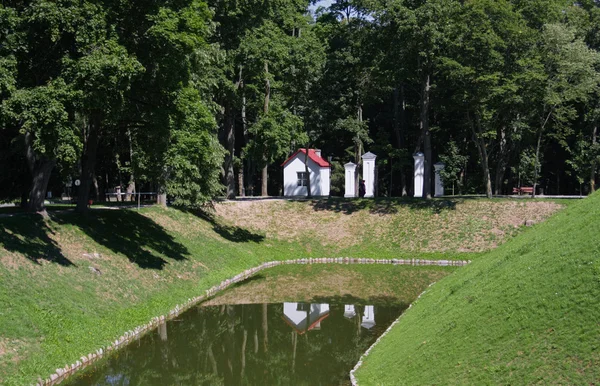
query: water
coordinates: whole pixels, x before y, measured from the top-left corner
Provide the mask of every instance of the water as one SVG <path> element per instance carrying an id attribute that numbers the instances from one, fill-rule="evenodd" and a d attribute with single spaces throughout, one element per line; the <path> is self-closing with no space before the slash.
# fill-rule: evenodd
<path id="1" fill-rule="evenodd" d="M 406 307 L 385 305 L 350 305 L 330 303 L 285 303 L 277 304 L 229 305 L 193 308 L 123 349 L 91 366 L 65 383 L 72 385 L 344 385 L 349 384 L 349 373 L 362 354 Z"/>

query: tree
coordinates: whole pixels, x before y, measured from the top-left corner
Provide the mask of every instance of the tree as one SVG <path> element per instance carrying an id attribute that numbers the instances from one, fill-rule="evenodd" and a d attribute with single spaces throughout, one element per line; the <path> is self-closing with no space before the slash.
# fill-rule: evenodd
<path id="1" fill-rule="evenodd" d="M 595 68 L 600 62 L 600 54 L 588 47 L 582 39 L 576 37 L 573 31 L 563 24 L 547 24 L 543 28 L 540 44 L 536 49 L 536 55 L 530 60 L 523 60 L 522 65 L 527 68 L 522 80 L 527 85 L 526 93 L 535 108 L 535 115 L 537 119 L 535 158 L 534 194 L 538 178 L 539 159 L 543 136 L 549 126 L 554 125 L 556 135 L 561 135 L 560 130 L 566 128 L 566 125 L 576 112 L 572 103 L 586 101 L 598 85 L 599 75 Z"/>

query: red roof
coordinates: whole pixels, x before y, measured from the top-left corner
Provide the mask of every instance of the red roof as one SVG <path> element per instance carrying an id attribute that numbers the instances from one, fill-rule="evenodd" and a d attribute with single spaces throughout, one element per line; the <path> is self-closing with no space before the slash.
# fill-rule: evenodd
<path id="1" fill-rule="evenodd" d="M 324 159 L 316 154 L 315 149 L 309 149 L 309 153 L 308 154 L 309 158 L 319 166 L 322 167 L 330 167 L 330 164 Z M 284 166 L 289 162 L 297 155 L 300 153 L 305 154 L 306 154 L 306 150 L 305 148 L 301 148 L 291 156 L 284 162 L 280 166 Z"/>

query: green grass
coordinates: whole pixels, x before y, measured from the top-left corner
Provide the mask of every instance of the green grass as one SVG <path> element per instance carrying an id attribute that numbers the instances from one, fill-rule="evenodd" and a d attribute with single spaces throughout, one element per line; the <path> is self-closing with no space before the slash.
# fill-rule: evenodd
<path id="1" fill-rule="evenodd" d="M 174 209 L 146 208 L 139 213 L 134 210 L 118 210 L 95 211 L 85 220 L 72 213 L 51 214 L 53 220 L 44 220 L 39 216 L 20 216 L 0 219 L 0 353 L 0 384 L 30 384 L 39 376 L 46 377 L 58 367 L 75 361 L 81 356 L 107 344 L 124 332 L 147 321 L 153 316 L 163 314 L 188 298 L 198 295 L 211 286 L 248 268 L 270 260 L 314 256 L 295 243 L 266 241 L 262 236 L 239 228 L 223 226 Z"/>
<path id="2" fill-rule="evenodd" d="M 401 257 L 410 258 L 410 253 L 419 254 L 426 252 L 435 254 L 443 252 L 456 256 L 457 252 L 482 252 L 491 250 L 522 231 L 527 220 L 542 221 L 557 210 L 578 200 L 540 200 L 468 198 L 447 198 L 427 200 L 409 198 L 347 199 L 331 198 L 324 200 L 280 201 L 248 202 L 243 205 L 236 203 L 225 203 L 217 205 L 218 213 L 231 221 L 245 224 L 251 229 L 273 235 L 279 239 L 301 242 L 307 239 L 316 240 L 333 252 L 384 257 L 396 255 L 400 250 L 405 254 Z"/>
<path id="3" fill-rule="evenodd" d="M 202 294 L 209 287 L 265 261 L 308 257 L 437 258 L 475 258 L 478 254 L 460 254 L 454 247 L 441 252 L 430 247 L 421 249 L 387 241 L 393 232 L 410 234 L 409 227 L 420 221 L 425 223 L 440 202 L 434 200 L 427 204 L 401 201 L 390 205 L 403 209 L 410 208 L 411 219 L 403 222 L 401 212 L 377 212 L 388 205 L 384 199 L 371 204 L 366 200 L 355 200 L 350 207 L 357 216 L 377 216 L 374 220 L 394 224 L 383 232 L 356 235 L 362 228 L 353 222 L 347 231 L 350 238 L 361 237 L 361 242 L 350 245 L 330 242 L 319 232 L 303 234 L 300 238 L 290 239 L 241 225 L 235 227 L 232 220 L 216 219 L 178 210 L 154 207 L 128 210 L 92 210 L 88 218 L 82 218 L 70 211 L 50 211 L 50 219 L 28 214 L 0 218 L 0 384 L 13 385 L 34 383 L 38 376 L 45 378 L 58 367 L 75 361 L 81 356 L 109 343 L 126 331 L 147 322 L 151 317 L 163 314 L 188 298 Z M 320 208 L 309 207 L 307 213 L 319 213 L 331 216 L 332 223 L 345 217 L 347 207 L 333 201 Z M 274 211 L 267 216 L 285 218 L 291 213 Z M 445 223 L 438 219 L 434 226 Z"/>
<path id="4" fill-rule="evenodd" d="M 586 199 L 573 204 L 544 223 L 539 224 L 436 284 L 421 297 L 366 359 L 357 374 L 360 385 L 438 384 L 597 384 L 600 380 L 600 236 L 600 193 Z"/>

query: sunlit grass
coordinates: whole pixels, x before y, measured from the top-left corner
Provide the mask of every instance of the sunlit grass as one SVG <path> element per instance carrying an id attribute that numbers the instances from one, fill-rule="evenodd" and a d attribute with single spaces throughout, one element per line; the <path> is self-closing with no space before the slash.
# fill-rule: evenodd
<path id="1" fill-rule="evenodd" d="M 406 314 L 386 338 L 373 350 L 357 374 L 360 385 L 438 384 L 595 384 L 600 378 L 600 253 L 600 221 L 600 195 L 597 194 L 570 207 L 544 223 L 536 225 L 516 238 L 434 285 Z"/>

